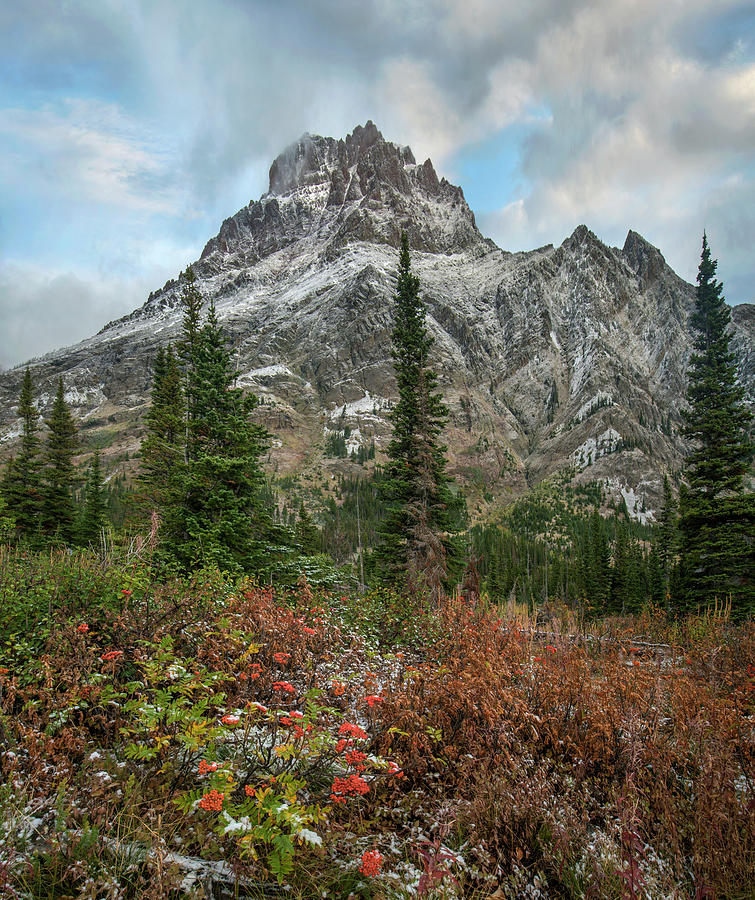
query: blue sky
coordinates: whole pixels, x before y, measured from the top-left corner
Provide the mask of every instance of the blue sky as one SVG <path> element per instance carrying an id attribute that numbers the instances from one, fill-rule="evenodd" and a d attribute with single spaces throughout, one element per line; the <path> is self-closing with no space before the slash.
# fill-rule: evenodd
<path id="1" fill-rule="evenodd" d="M 23 4 L 0 0 L 0 364 L 10 365 L 92 334 L 111 318 L 127 313 L 199 254 L 224 218 L 265 191 L 271 159 L 305 131 L 341 137 L 371 117 L 387 138 L 412 147 L 419 161 L 431 157 L 439 172 L 462 186 L 483 232 L 509 251 L 559 243 L 582 221 L 609 244 L 621 245 L 630 227 L 657 245 L 682 277 L 694 279 L 702 230 L 706 227 L 729 302 L 755 300 L 755 5 L 731 0 L 691 0 L 659 6 L 654 0 L 529 0 L 360 0 L 194 0 L 189 4 L 166 0 L 27 0 Z"/>

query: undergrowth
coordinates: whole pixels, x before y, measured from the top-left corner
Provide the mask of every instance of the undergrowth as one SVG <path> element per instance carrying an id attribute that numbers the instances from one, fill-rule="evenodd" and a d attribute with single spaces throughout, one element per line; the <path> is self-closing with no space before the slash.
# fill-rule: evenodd
<path id="1" fill-rule="evenodd" d="M 219 896 L 358 897 L 752 898 L 755 881 L 755 628 L 708 615 L 671 623 L 658 611 L 611 623 L 591 639 L 562 630 L 544 633 L 457 598 L 437 608 L 384 592 L 363 598 L 315 593 L 305 584 L 281 594 L 248 581 L 229 583 L 216 572 L 154 585 L 146 567 L 105 565 L 91 556 L 6 557 L 0 580 L 0 766 L 0 896 L 31 898 L 179 898 Z"/>

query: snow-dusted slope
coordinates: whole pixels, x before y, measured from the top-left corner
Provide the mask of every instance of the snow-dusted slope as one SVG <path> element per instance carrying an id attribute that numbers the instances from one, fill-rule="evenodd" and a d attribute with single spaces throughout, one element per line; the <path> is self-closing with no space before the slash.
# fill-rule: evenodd
<path id="1" fill-rule="evenodd" d="M 481 236 L 461 190 L 438 178 L 429 160 L 418 166 L 410 150 L 385 141 L 371 122 L 342 140 L 306 135 L 277 158 L 271 167 L 269 192 L 225 221 L 194 267 L 203 296 L 213 298 L 236 351 L 241 384 L 266 399 L 262 412 L 281 445 L 276 457 L 281 469 L 302 467 L 310 457 L 308 446 L 329 430 L 350 425 L 355 440 L 384 442 L 389 431 L 385 416 L 394 394 L 389 338 L 398 242 L 403 229 L 410 236 L 413 269 L 420 277 L 442 385 L 453 415 L 447 438 L 453 465 L 479 487 L 501 495 L 518 492 L 563 465 L 574 465 L 583 478 L 605 478 L 617 493 L 631 491 L 640 512 L 657 498 L 662 472 L 679 464 L 681 445 L 675 435 L 691 345 L 687 321 L 695 291 L 668 268 L 660 252 L 630 230 L 623 249 L 606 247 L 583 225 L 560 246 L 511 255 Z M 35 379 L 47 397 L 53 393 L 52 380 L 62 373 L 71 401 L 94 428 L 118 432 L 117 450 L 138 448 L 138 423 L 147 401 L 151 366 L 156 348 L 179 335 L 181 282 L 177 279 L 150 295 L 144 306 L 73 348 L 53 353 L 33 364 Z M 734 314 L 735 345 L 746 384 L 755 385 L 752 314 L 740 307 Z M 23 370 L 0 373 L 0 439 L 17 431 L 13 409 Z"/>

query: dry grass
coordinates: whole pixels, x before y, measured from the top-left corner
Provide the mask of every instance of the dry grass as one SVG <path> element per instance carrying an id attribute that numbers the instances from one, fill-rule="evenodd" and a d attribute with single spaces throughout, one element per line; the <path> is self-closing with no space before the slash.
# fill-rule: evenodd
<path id="1" fill-rule="evenodd" d="M 391 607 L 400 624 L 396 646 L 378 649 L 373 631 L 345 624 L 366 615 L 367 601 L 314 597 L 306 587 L 289 599 L 251 586 L 235 591 L 219 579 L 143 588 L 121 610 L 105 609 L 88 635 L 63 614 L 40 657 L 2 675 L 4 838 L 0 832 L 0 892 L 27 897 L 180 897 L 172 852 L 228 861 L 239 876 L 266 879 L 265 865 L 240 858 L 235 840 L 215 834 L 215 821 L 176 806 L 175 798 L 196 786 L 196 754 L 181 743 L 189 727 L 179 711 L 171 727 L 161 726 L 162 750 L 150 760 L 127 756 L 125 731 L 136 728 L 126 700 L 110 701 L 114 689 L 130 697 L 148 665 L 166 652 L 197 674 L 192 699 L 216 678 L 226 696 L 210 708 L 213 717 L 256 701 L 272 708 L 281 701 L 273 685 L 285 675 L 300 696 L 318 690 L 331 711 L 316 714 L 320 727 L 344 718 L 368 730 L 370 752 L 396 760 L 405 777 L 374 779 L 366 796 L 343 806 L 328 807 L 328 785 L 339 762 L 324 753 L 315 760 L 298 798 L 321 804 L 328 818 L 319 827 L 324 846 L 298 849 L 288 896 L 459 896 L 633 898 L 752 898 L 755 875 L 755 626 L 731 626 L 724 607 L 675 623 L 653 610 L 634 620 L 614 620 L 580 632 L 565 614 L 543 627 L 515 604 L 499 612 L 453 599 L 436 611 Z M 375 847 L 384 855 L 383 872 L 373 880 L 359 875 L 360 854 Z M 20 820 L 38 816 L 37 839 L 21 838 Z M 106 648 L 124 652 L 112 665 L 100 659 Z M 148 848 L 138 860 L 126 851 L 134 846 Z M 275 655 L 286 654 L 285 673 Z M 251 678 L 253 661 L 263 674 Z M 404 621 L 422 624 L 407 632 Z M 382 698 L 368 707 L 366 696 Z"/>

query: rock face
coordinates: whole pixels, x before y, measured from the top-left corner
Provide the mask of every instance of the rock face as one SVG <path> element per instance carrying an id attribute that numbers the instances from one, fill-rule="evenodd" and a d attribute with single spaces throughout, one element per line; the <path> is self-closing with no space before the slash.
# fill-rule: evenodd
<path id="1" fill-rule="evenodd" d="M 396 393 L 390 354 L 391 308 L 401 230 L 408 233 L 435 343 L 436 364 L 452 418 L 446 437 L 452 466 L 468 482 L 472 496 L 509 499 L 563 466 L 574 466 L 577 480 L 603 479 L 639 515 L 656 504 L 664 472 L 679 467 L 683 446 L 677 434 L 692 343 L 688 323 L 695 290 L 669 268 L 660 252 L 631 230 L 622 249 L 607 247 L 582 224 L 560 247 L 547 246 L 527 253 L 506 253 L 480 234 L 461 189 L 438 177 L 430 161 L 417 165 L 410 149 L 389 143 L 370 121 L 343 140 L 306 135 L 272 162 L 269 192 L 225 221 L 194 267 L 202 295 L 213 298 L 236 353 L 240 385 L 254 390 L 264 401 L 261 413 L 277 439 L 270 463 L 283 472 L 315 465 L 327 431 L 351 427 L 350 447 L 375 439 L 379 450 L 390 433 L 386 415 Z M 75 412 L 114 454 L 137 451 L 156 348 L 178 337 L 181 318 L 179 277 L 151 295 L 141 308 L 72 348 L 58 351 L 31 363 L 43 409 L 53 396 L 55 379 L 62 374 Z M 754 306 L 745 304 L 733 310 L 732 326 L 741 379 L 755 398 Z M 0 374 L 0 437 L 8 448 L 18 430 L 15 409 L 23 366 Z"/>

